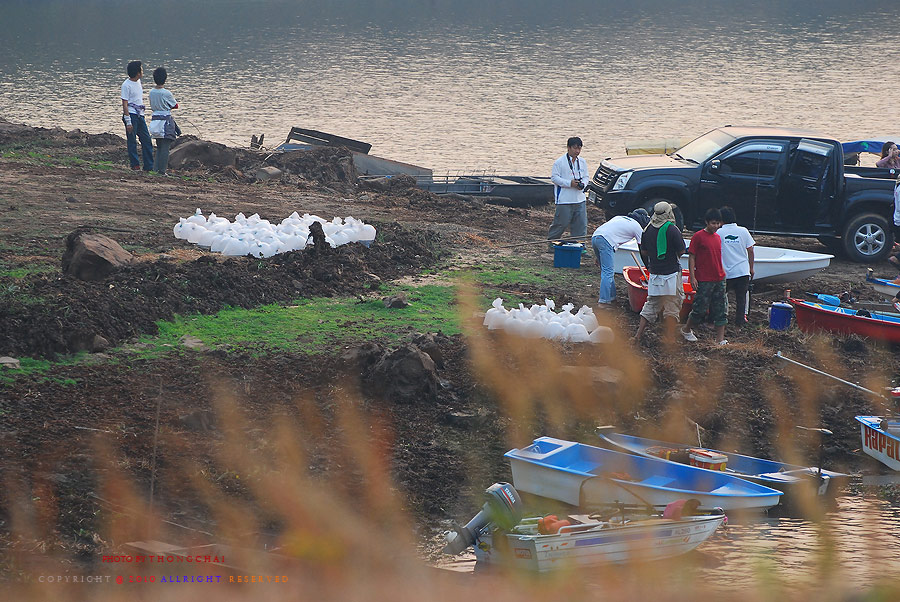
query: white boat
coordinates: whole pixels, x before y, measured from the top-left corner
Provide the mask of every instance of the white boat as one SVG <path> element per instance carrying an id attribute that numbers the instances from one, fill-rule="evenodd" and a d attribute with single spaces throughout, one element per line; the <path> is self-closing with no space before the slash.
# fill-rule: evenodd
<path id="1" fill-rule="evenodd" d="M 754 250 L 754 282 L 770 284 L 790 283 L 807 278 L 828 267 L 833 255 L 816 253 L 782 248 L 755 245 Z M 634 265 L 632 254 L 637 257 L 638 246 L 636 241 L 632 240 L 620 246 L 616 251 L 614 259 L 616 272 L 621 274 L 624 267 Z M 680 259 L 683 269 L 688 269 L 688 254 L 683 254 Z M 685 238 L 685 247 L 689 246 L 690 240 Z"/>
<path id="2" fill-rule="evenodd" d="M 711 536 L 726 518 L 722 512 L 713 515 L 688 516 L 678 519 L 648 518 L 644 520 L 611 519 L 606 521 L 591 521 L 560 528 L 557 534 L 539 534 L 537 518 L 525 518 L 510 533 L 499 530 L 480 534 L 474 547 L 475 555 L 479 564 L 496 565 L 539 572 L 591 567 L 599 565 L 635 561 L 648 561 L 671 557 L 691 551 Z"/>
<path id="3" fill-rule="evenodd" d="M 900 417 L 856 416 L 855 419 L 860 423 L 862 451 L 895 471 L 900 471 Z"/>

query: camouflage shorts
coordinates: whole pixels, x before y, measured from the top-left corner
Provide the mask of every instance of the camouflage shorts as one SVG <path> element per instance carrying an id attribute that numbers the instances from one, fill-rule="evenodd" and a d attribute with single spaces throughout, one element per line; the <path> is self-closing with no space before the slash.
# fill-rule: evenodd
<path id="1" fill-rule="evenodd" d="M 728 303 L 726 293 L 726 284 L 724 280 L 715 282 L 698 282 L 698 288 L 695 294 L 689 319 L 694 323 L 699 323 L 704 321 L 708 312 L 711 319 L 716 326 L 722 326 L 727 324 Z"/>

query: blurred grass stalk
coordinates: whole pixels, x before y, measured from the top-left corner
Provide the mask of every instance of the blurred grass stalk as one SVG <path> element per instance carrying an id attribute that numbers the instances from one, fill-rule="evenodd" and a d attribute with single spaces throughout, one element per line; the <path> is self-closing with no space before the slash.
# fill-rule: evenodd
<path id="1" fill-rule="evenodd" d="M 113 553 L 125 542 L 159 540 L 186 546 L 209 543 L 209 537 L 175 528 L 162 517 L 184 505 L 201 504 L 212 518 L 217 542 L 231 545 L 226 562 L 245 575 L 288 575 L 288 584 L 75 585 L 39 583 L 38 575 L 189 574 L 185 565 L 110 565 L 56 551 L 41 554 L 40 544 L 56 537 L 57 512 L 50 483 L 32 474 L 32 486 L 6 480 L 3 499 L 16 553 L 5 554 L 7 579 L 5 600 L 194 600 L 206 595 L 217 600 L 447 600 L 488 599 L 497 601 L 552 600 L 851 600 L 834 543 L 830 521 L 811 498 L 803 501 L 817 525 L 818 542 L 803 547 L 817 550 L 796 562 L 817 567 L 814 580 L 795 579 L 791 569 L 760 561 L 753 586 L 746 588 L 706 579 L 695 554 L 660 563 L 635 563 L 576 572 L 564 570 L 542 578 L 502 571 L 472 577 L 431 569 L 421 560 L 402 492 L 393 484 L 391 466 L 396 439 L 387 413 L 366 411 L 358 392 L 334 386 L 329 416 L 311 398 L 297 397 L 293 419 L 243 416 L 240 398 L 212 382 L 222 438 L 218 447 L 217 478 L 212 479 L 200 459 L 191 457 L 189 441 L 164 430 L 160 433 L 159 488 L 165 499 L 152 509 L 147 504 L 146 483 L 98 433 L 96 466 L 101 498 L 130 512 L 105 511 L 95 538 Z M 599 421 L 645 412 L 646 393 L 652 377 L 646 361 L 627 344 L 628 336 L 606 312 L 597 317 L 616 332 L 616 342 L 561 354 L 559 346 L 544 340 L 523 340 L 501 332 L 487 333 L 478 320 L 463 319 L 473 375 L 496 401 L 504 423 L 505 448 L 527 446 L 535 432 L 573 437 Z M 671 390 L 657 433 L 672 441 L 695 438 L 685 414 L 700 420 L 720 405 L 719 393 L 730 368 L 719 358 L 691 365 L 669 365 L 690 395 Z M 791 462 L 802 458 L 793 424 L 818 424 L 823 385 L 808 374 L 791 373 L 794 384 L 786 389 L 775 377 L 754 394 L 772 409 L 778 452 Z M 897 577 L 896 541 L 863 547 L 889 579 Z M 622 373 L 618 383 L 597 383 L 562 367 L 573 364 L 582 369 L 605 365 Z M 854 600 L 900 600 L 896 582 L 855 594 Z M 272 555 L 252 550 L 256 535 L 274 526 L 279 534 Z M 472 317 L 478 297 L 472 287 L 463 285 L 459 297 L 459 315 Z M 825 368 L 841 373 L 838 359 L 823 346 L 814 352 Z M 324 476 L 310 472 L 314 456 L 326 455 L 330 469 Z M 459 483 L 459 491 L 480 491 L 490 483 Z M 195 563 L 192 574 L 230 573 Z M 724 433 L 727 441 L 743 446 L 742 433 Z M 24 542 L 34 542 L 33 554 L 22 553 Z"/>

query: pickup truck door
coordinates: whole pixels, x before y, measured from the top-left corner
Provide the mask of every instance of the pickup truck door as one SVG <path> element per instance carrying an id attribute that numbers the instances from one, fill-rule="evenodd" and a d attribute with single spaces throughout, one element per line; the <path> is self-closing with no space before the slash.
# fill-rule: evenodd
<path id="1" fill-rule="evenodd" d="M 703 215 L 708 208 L 729 205 L 734 209 L 738 223 L 751 230 L 771 228 L 776 224 L 779 174 L 783 169 L 787 141 L 764 141 L 754 140 L 742 143 L 725 151 L 707 163 L 702 170 L 697 217 L 702 223 Z"/>
<path id="2" fill-rule="evenodd" d="M 796 147 L 791 149 L 786 172 L 782 182 L 778 209 L 783 228 L 800 233 L 816 232 L 816 224 L 826 224 L 830 222 L 830 203 L 834 195 L 832 155 L 834 149 L 833 145 L 813 140 L 802 139 Z"/>

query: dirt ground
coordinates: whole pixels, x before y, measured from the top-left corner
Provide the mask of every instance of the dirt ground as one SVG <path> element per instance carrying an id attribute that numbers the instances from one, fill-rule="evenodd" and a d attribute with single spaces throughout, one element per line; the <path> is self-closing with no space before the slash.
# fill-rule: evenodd
<path id="1" fill-rule="evenodd" d="M 226 494 L 241 496 L 247 491 L 217 458 L 225 442 L 216 422 L 220 397 L 231 399 L 248 419 L 246 428 L 258 447 L 265 448 L 266 426 L 281 420 L 299 421 L 310 441 L 312 474 L 327 481 L 346 476 L 338 460 L 327 453 L 340 434 L 336 399 L 349 390 L 359 413 L 390 426 L 390 471 L 424 546 L 448 520 L 468 520 L 485 485 L 510 478 L 501 453 L 542 434 L 589 438 L 596 423 L 616 424 L 628 432 L 659 433 L 674 426 L 691 433 L 685 416 L 699 423 L 706 440 L 726 443 L 744 452 L 772 457 L 794 444 L 805 454 L 815 453 L 815 441 L 802 440 L 786 423 L 828 426 L 836 433 L 825 444 L 825 465 L 854 471 L 873 468 L 860 453 L 854 414 L 877 412 L 878 406 L 858 391 L 790 369 L 773 356 L 776 351 L 881 391 L 900 371 L 894 350 L 856 337 L 833 337 L 767 329 L 766 308 L 782 295 L 782 285 L 755 289 L 750 328 L 726 333 L 731 345 L 722 351 L 710 345 L 711 329 L 701 328 L 699 344 L 665 346 L 654 329 L 639 347 L 625 341 L 638 322 L 624 300 L 600 317 L 620 333 L 615 348 L 601 351 L 572 346 L 553 347 L 560 359 L 532 366 L 528 355 L 498 336 L 475 341 L 463 336 L 410 339 L 395 349 L 369 343 L 357 349 L 333 348 L 320 355 L 205 352 L 109 365 L 100 353 L 95 361 L 54 368 L 53 378 L 21 378 L 0 388 L 0 473 L 6 486 L 0 494 L 0 538 L 14 551 L 39 543 L 42 551 L 82 554 L 85 563 L 112 544 L 104 540 L 98 512 L 111 510 L 99 486 L 108 469 L 95 455 L 99 438 L 141 490 L 149 487 L 157 407 L 166 443 L 159 453 L 157 497 L 169 520 L 215 533 L 214 519 L 193 491 L 180 487 L 181 458 L 192 458 Z M 128 171 L 122 138 L 24 127 L 0 121 L 0 151 L 16 150 L 18 154 L 0 159 L 0 261 L 5 269 L 43 267 L 23 279 L 0 278 L 0 355 L 45 358 L 78 350 L 83 340 L 99 333 L 114 345 L 126 345 L 175 313 L 214 312 L 225 305 L 248 307 L 306 296 L 365 295 L 377 283 L 412 277 L 435 265 L 463 268 L 500 255 L 523 256 L 542 266 L 553 262 L 541 245 L 499 248 L 545 237 L 553 208 L 512 209 L 473 201 L 444 199 L 416 189 L 365 190 L 346 178 L 346 155 L 332 149 L 294 162 L 279 158 L 288 178 L 255 184 L 248 176 L 263 157 L 242 153 L 237 170 L 187 164 L 175 178 Z M 297 210 L 326 217 L 350 215 L 376 224 L 383 239 L 369 249 L 351 244 L 319 258 L 305 251 L 277 257 L 261 269 L 257 260 L 216 258 L 172 237 L 172 225 L 198 208 L 229 217 L 241 212 L 278 220 Z M 81 226 L 110 235 L 142 260 L 98 283 L 63 277 L 59 270 L 66 235 Z M 510 401 L 522 390 L 496 384 L 477 362 L 481 344 L 491 346 L 499 370 L 546 370 L 550 384 L 529 418 L 519 421 Z M 861 301 L 880 301 L 864 282 L 865 267 L 837 257 L 826 271 L 790 287 L 796 292 L 852 293 Z M 576 393 L 560 366 L 597 364 L 617 365 L 625 377 L 617 383 L 585 383 Z M 596 288 L 543 288 L 523 283 L 516 290 L 543 299 L 594 305 Z M 13 509 L 25 494 L 38 527 L 25 539 L 10 532 Z M 405 380 L 399 377 L 414 346 L 434 359 L 435 369 Z M 113 165 L 102 169 L 21 155 L 30 148 L 54 158 L 72 156 Z M 825 252 L 816 241 L 762 237 L 758 243 Z M 321 420 L 320 429 L 311 428 L 296 400 L 309 402 Z M 253 537 L 276 536 L 280 524 L 271 518 Z M 599 210 L 589 209 L 591 227 L 603 221 Z M 894 274 L 886 263 L 874 266 L 878 274 Z M 28 296 L 53 300 L 35 306 Z"/>

